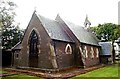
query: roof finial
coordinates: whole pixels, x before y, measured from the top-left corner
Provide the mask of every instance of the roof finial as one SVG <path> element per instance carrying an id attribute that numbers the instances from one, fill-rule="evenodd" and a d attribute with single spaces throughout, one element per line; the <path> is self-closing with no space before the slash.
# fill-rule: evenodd
<path id="1" fill-rule="evenodd" d="M 36 12 L 36 7 L 37 9 L 36 5 L 34 8 L 34 12 Z"/>
<path id="2" fill-rule="evenodd" d="M 88 28 L 90 27 L 91 23 L 88 19 L 88 15 L 86 13 L 86 16 L 84 24 L 85 27 Z"/>
<path id="3" fill-rule="evenodd" d="M 55 19 L 55 20 L 59 18 L 60 18 L 60 17 L 59 13 L 58 13 Z"/>

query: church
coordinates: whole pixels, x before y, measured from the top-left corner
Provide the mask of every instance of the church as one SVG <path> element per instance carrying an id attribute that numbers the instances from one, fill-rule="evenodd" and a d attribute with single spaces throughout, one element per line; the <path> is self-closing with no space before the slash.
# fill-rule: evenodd
<path id="1" fill-rule="evenodd" d="M 65 69 L 73 67 L 79 67 L 84 68 L 96 65 L 100 64 L 99 63 L 99 57 L 100 47 L 98 43 L 99 41 L 95 36 L 94 34 L 93 34 L 87 29 L 81 26 L 77 25 L 74 24 L 61 18 L 58 14 L 54 21 L 53 20 L 46 18 L 40 15 L 35 11 L 32 16 L 30 21 L 25 31 L 25 32 L 24 36 L 22 40 L 19 44 L 20 50 L 19 52 L 14 52 L 14 59 L 13 65 L 20 68 L 38 68 L 42 70 L 58 70 Z M 17 44 L 16 46 L 18 46 Z M 17 53 L 17 57 L 16 55 Z M 87 26 L 87 23 L 86 24 Z"/>

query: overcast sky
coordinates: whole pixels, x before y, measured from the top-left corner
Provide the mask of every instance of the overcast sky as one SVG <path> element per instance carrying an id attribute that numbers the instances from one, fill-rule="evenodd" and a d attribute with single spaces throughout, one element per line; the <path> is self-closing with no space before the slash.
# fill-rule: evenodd
<path id="1" fill-rule="evenodd" d="M 120 0 L 10 0 L 17 4 L 18 7 L 17 7 L 15 11 L 17 15 L 15 18 L 15 21 L 19 23 L 21 28 L 26 28 L 29 22 L 34 10 L 36 9 L 39 14 L 43 16 L 51 19 L 55 19 L 56 15 L 59 13 L 60 16 L 64 19 L 74 23 L 78 25 L 79 25 L 83 26 L 86 15 L 87 14 L 90 21 L 92 25 L 90 26 L 97 26 L 98 24 L 109 23 L 107 22 L 116 23 L 117 25 L 118 21 L 118 1 Z"/>

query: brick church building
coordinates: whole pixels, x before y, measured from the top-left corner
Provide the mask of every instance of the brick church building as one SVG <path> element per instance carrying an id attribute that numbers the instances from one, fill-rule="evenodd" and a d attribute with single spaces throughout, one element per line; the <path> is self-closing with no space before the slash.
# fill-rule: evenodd
<path id="1" fill-rule="evenodd" d="M 19 52 L 15 52 L 14 55 L 14 66 L 28 68 L 38 68 L 42 70 L 46 69 L 50 70 L 49 69 L 55 70 L 56 69 L 64 69 L 74 67 L 88 67 L 93 66 L 99 64 L 99 57 L 100 47 L 98 43 L 99 42 L 97 38 L 87 29 L 84 28 L 84 27 L 77 25 L 74 24 L 63 19 L 58 15 L 57 16 L 54 20 L 49 19 L 42 16 L 34 12 L 30 21 L 26 29 L 23 39 L 19 44 L 20 44 L 20 48 Z M 17 44 L 16 46 L 18 46 Z"/>

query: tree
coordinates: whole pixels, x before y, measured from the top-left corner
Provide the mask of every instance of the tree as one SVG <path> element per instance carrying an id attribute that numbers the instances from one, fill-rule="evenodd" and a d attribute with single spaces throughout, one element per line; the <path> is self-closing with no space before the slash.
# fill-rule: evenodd
<path id="1" fill-rule="evenodd" d="M 113 43 L 114 45 L 114 40 L 117 40 L 120 36 L 120 25 L 118 25 L 110 23 L 106 23 L 104 24 L 100 24 L 96 27 L 91 27 L 91 29 L 93 32 L 94 33 L 95 33 L 99 40 L 100 39 L 102 41 L 112 41 L 112 51 L 113 61 L 115 64 L 115 52 L 114 47 Z"/>
<path id="2" fill-rule="evenodd" d="M 104 24 L 100 24 L 96 27 L 91 27 L 91 30 L 95 33 L 99 40 L 104 41 L 112 41 L 118 38 L 119 36 L 120 38 L 120 25 L 118 25 L 110 23 L 106 23 Z"/>
<path id="3" fill-rule="evenodd" d="M 112 39 L 116 39 L 120 37 L 120 25 L 117 25 L 115 30 L 114 28 L 114 33 Z"/>
<path id="4" fill-rule="evenodd" d="M 16 8 L 16 4 L 14 4 L 14 3 L 9 1 L 9 2 L 2 1 L 4 2 L 0 3 L 1 7 L 0 8 L 0 28 L 1 28 L 0 32 L 2 32 L 2 49 L 9 49 L 15 45 L 18 41 L 20 41 L 23 35 L 23 31 L 19 29 L 19 26 L 14 24 L 15 22 L 14 23 L 14 18 L 16 14 L 15 15 L 14 9 Z"/>

